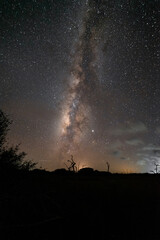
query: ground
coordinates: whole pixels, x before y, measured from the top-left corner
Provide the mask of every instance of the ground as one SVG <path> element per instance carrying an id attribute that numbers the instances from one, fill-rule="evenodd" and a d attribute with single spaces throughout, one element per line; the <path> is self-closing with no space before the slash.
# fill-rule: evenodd
<path id="1" fill-rule="evenodd" d="M 40 171 L 39 170 L 28 172 L 20 172 L 1 177 L 0 210 L 0 229 L 4 239 L 32 239 L 36 240 L 61 239 L 132 239 L 160 239 L 159 227 L 160 203 L 160 174 L 111 174 L 103 172 L 74 173 L 70 173 L 65 171 L 55 172 Z"/>

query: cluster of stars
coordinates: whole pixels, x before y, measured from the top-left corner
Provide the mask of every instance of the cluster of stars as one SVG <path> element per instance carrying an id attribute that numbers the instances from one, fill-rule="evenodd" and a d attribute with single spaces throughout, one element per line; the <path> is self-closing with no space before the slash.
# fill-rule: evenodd
<path id="1" fill-rule="evenodd" d="M 155 156 L 154 150 L 159 148 L 160 136 L 159 132 L 160 124 L 159 110 L 160 102 L 160 85 L 159 81 L 160 67 L 159 63 L 160 55 L 159 33 L 160 29 L 160 12 L 157 0 L 149 1 L 142 0 L 128 1 L 105 1 L 87 0 L 42 1 L 37 0 L 25 1 L 16 0 L 14 1 L 1 1 L 0 6 L 1 25 L 0 44 L 0 66 L 1 70 L 0 83 L 0 96 L 1 108 L 13 118 L 14 123 L 10 133 L 10 139 L 15 143 L 20 142 L 23 149 L 36 161 L 48 169 L 62 167 L 62 162 L 58 157 L 58 151 L 63 145 L 58 136 L 62 118 L 67 121 L 61 132 L 68 133 L 73 130 L 74 120 L 71 125 L 66 118 L 66 114 L 73 120 L 76 109 L 79 120 L 85 114 L 87 124 L 77 133 L 82 136 L 83 141 L 78 142 L 78 147 L 75 153 L 77 158 L 86 161 L 88 165 L 101 169 L 105 168 L 104 162 L 109 161 L 114 170 L 120 171 L 122 165 L 133 166 L 140 171 L 147 171 L 151 168 L 152 160 Z M 77 87 L 75 97 L 70 91 L 74 89 L 69 83 L 74 70 L 75 76 L 83 77 L 83 86 Z M 77 96 L 80 101 L 79 105 L 76 104 Z M 65 135 L 69 145 L 71 140 Z M 77 71 L 77 66 L 83 69 Z M 77 108 L 81 105 L 79 114 Z M 73 97 L 71 102 L 69 96 Z"/>

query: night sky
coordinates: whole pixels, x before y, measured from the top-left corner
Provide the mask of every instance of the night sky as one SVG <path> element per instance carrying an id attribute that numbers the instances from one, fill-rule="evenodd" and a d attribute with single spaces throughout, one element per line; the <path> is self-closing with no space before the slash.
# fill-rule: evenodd
<path id="1" fill-rule="evenodd" d="M 28 158 L 38 162 L 38 166 L 50 170 L 65 167 L 64 163 L 72 153 L 79 168 L 84 167 L 92 167 L 99 170 L 106 170 L 106 162 L 110 162 L 110 171 L 115 172 L 148 172 L 154 168 L 153 162 L 160 163 L 160 56 L 160 7 L 159 0 L 133 0 L 129 1 L 123 0 L 47 0 L 43 1 L 37 0 L 0 0 L 0 108 L 14 120 L 8 136 L 10 144 L 21 143 L 20 150 L 27 152 Z"/>

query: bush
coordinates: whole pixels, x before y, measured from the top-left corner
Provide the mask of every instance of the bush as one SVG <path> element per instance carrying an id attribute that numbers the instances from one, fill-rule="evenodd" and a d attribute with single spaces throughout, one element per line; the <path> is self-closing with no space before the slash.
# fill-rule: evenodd
<path id="1" fill-rule="evenodd" d="M 7 134 L 9 130 L 9 125 L 13 122 L 8 118 L 9 117 L 5 114 L 0 110 L 0 171 L 2 172 L 12 170 L 29 170 L 33 168 L 36 164 L 31 161 L 27 160 L 28 161 L 24 160 L 24 159 L 27 154 L 24 152 L 20 152 L 19 154 L 19 145 L 17 145 L 14 147 L 8 147 L 8 143 L 6 139 Z"/>
<path id="2" fill-rule="evenodd" d="M 91 168 L 87 167 L 88 168 L 83 168 L 78 171 L 78 173 L 83 174 L 81 175 L 86 175 L 93 174 L 94 170 L 95 169 Z"/>

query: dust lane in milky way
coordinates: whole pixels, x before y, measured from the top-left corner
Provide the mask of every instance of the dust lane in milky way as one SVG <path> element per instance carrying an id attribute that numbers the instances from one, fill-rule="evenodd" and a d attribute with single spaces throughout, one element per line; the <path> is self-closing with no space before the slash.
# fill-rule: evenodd
<path id="1" fill-rule="evenodd" d="M 95 39 L 95 31 L 92 17 L 94 17 L 93 10 L 87 6 L 85 14 L 83 18 L 82 26 L 80 31 L 79 40 L 76 47 L 75 45 L 75 52 L 73 58 L 73 65 L 71 68 L 71 74 L 69 80 L 69 85 L 67 91 L 67 95 L 62 106 L 62 118 L 60 127 L 62 131 L 59 145 L 60 144 L 62 151 L 66 156 L 66 153 L 74 153 L 80 147 L 80 143 L 83 138 L 85 132 L 89 125 L 90 120 L 91 116 L 90 108 L 93 101 L 92 99 L 94 94 L 94 101 L 95 99 L 95 95 L 94 93 L 97 86 L 97 80 L 96 71 L 94 66 L 95 62 L 95 50 L 96 46 Z"/>

